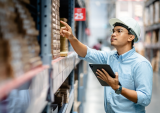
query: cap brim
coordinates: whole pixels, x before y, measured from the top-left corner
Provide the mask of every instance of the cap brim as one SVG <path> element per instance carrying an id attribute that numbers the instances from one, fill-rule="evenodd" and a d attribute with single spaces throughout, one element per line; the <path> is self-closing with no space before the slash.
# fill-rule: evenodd
<path id="1" fill-rule="evenodd" d="M 109 22 L 112 28 L 114 28 L 114 25 L 116 22 L 121 23 L 129 27 L 129 26 L 124 23 L 120 20 L 116 18 L 113 18 L 109 20 Z M 135 36 L 134 42 L 137 42 L 138 40 L 137 36 L 136 38 Z"/>
<path id="2" fill-rule="evenodd" d="M 121 23 L 127 26 L 129 25 L 127 25 L 120 20 L 116 18 L 113 18 L 109 20 L 109 22 L 112 28 L 113 27 L 114 29 L 114 26 L 113 26 L 116 22 Z"/>

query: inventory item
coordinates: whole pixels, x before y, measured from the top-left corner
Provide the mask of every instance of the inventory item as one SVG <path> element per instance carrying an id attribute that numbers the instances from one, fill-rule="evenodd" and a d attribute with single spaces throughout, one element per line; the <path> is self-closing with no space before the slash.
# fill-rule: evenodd
<path id="1" fill-rule="evenodd" d="M 52 21 L 51 26 L 51 47 L 52 59 L 56 59 L 56 58 L 60 57 L 60 33 L 59 35 L 60 27 L 59 12 L 59 1 L 57 0 L 52 0 L 52 6 L 51 10 L 52 8 L 51 13 L 52 13 L 51 16 L 52 14 L 51 19 L 51 23 Z"/>
<path id="2" fill-rule="evenodd" d="M 60 47 L 61 53 L 60 51 L 60 56 L 67 56 L 68 54 L 68 42 L 67 38 L 66 38 L 62 36 L 60 36 L 60 40 L 61 46 Z M 67 22 L 67 19 L 65 18 L 61 18 L 62 21 Z M 64 25 L 60 23 L 60 27 L 64 27 Z"/>
<path id="3" fill-rule="evenodd" d="M 13 78 L 19 76 L 33 68 L 34 68 L 43 64 L 42 63 L 40 57 L 39 58 L 40 48 L 37 39 L 37 35 L 38 37 L 39 33 L 36 29 L 35 23 L 30 13 L 26 7 L 25 4 L 29 4 L 29 0 L 3 0 L 5 1 L 0 1 L 0 13 L 1 17 L 0 18 L 0 47 L 1 45 L 0 54 L 0 74 L 1 72 L 0 78 L 0 82 L 10 78 Z"/>

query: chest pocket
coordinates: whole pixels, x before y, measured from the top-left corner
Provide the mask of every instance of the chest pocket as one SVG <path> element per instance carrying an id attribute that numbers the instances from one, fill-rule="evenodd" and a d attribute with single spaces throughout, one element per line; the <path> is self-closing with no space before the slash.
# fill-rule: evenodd
<path id="1" fill-rule="evenodd" d="M 119 80 L 122 86 L 123 87 L 129 89 L 134 90 L 134 82 L 132 77 L 131 74 L 123 74 L 119 75 Z"/>

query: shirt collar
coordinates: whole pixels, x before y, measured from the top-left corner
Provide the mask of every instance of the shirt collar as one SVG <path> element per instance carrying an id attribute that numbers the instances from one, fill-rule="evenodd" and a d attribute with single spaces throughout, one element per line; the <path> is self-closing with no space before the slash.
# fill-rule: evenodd
<path id="1" fill-rule="evenodd" d="M 117 55 L 119 54 L 116 52 L 115 52 L 114 56 L 118 59 L 122 61 L 123 61 L 129 57 L 135 52 L 135 48 L 133 47 L 132 49 L 125 53 L 121 55 Z"/>

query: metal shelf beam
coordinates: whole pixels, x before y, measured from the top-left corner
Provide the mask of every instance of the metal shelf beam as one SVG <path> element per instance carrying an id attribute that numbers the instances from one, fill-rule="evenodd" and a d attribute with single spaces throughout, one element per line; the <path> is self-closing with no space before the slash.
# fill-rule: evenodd
<path id="1" fill-rule="evenodd" d="M 11 91 L 16 88 L 20 86 L 25 83 L 31 79 L 39 73 L 44 70 L 50 67 L 48 66 L 40 66 L 42 67 L 38 67 L 28 72 L 23 74 L 23 75 L 20 76 L 5 83 L 0 86 L 0 100 L 4 97 L 8 95 L 10 92 Z"/>
<path id="2" fill-rule="evenodd" d="M 145 5 L 147 7 L 152 4 L 156 1 L 159 1 L 157 0 L 150 0 L 146 2 Z"/>
<path id="3" fill-rule="evenodd" d="M 76 64 L 77 65 L 80 61 L 80 59 L 79 59 L 77 54 L 74 52 L 70 53 L 67 57 L 61 57 L 52 61 L 52 65 L 53 69 L 54 69 L 52 74 L 53 84 L 53 92 L 54 94 L 63 83 L 70 74 L 74 68 Z"/>
<path id="4" fill-rule="evenodd" d="M 150 26 L 146 26 L 145 31 L 147 32 L 155 30 L 160 28 L 160 22 L 159 24 L 155 24 Z"/>

